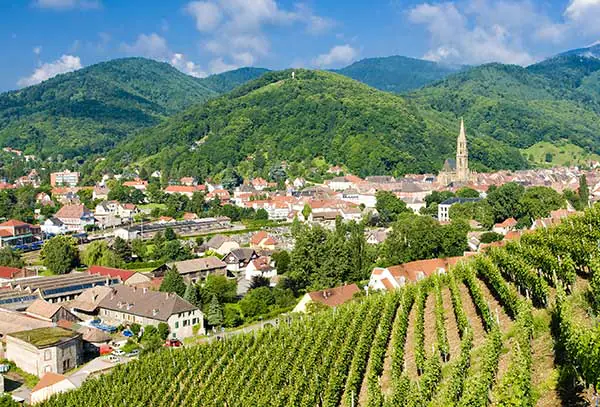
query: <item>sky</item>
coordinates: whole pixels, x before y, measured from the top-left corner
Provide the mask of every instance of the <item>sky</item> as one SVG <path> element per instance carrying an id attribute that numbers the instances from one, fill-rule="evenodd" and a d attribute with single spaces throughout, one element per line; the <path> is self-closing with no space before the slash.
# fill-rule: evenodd
<path id="1" fill-rule="evenodd" d="M 479 64 L 489 62 L 513 63 L 525 66 L 565 50 L 588 46 L 600 41 L 600 0 L 469 0 L 447 1 L 397 0 L 205 0 L 197 1 L 149 0 L 0 0 L 0 91 L 17 89 L 36 84 L 58 74 L 75 70 L 106 60 L 131 56 L 141 56 L 167 62 L 186 74 L 201 77 L 245 66 L 254 66 L 276 69 L 299 67 L 327 69 L 342 67 L 362 58 L 395 55 L 401 55 L 454 64 Z"/>

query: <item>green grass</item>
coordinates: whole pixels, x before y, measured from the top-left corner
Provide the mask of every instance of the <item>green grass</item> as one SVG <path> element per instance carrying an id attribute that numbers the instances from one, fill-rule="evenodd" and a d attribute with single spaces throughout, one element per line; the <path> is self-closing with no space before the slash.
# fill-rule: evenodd
<path id="1" fill-rule="evenodd" d="M 529 162 L 537 166 L 546 167 L 580 165 L 587 165 L 590 160 L 596 161 L 600 161 L 600 155 L 589 153 L 580 147 L 570 143 L 565 140 L 557 141 L 553 144 L 549 142 L 539 142 L 526 149 L 521 150 L 523 155 L 527 158 Z M 550 162 L 547 161 L 546 156 L 549 153 L 552 157 Z"/>
<path id="2" fill-rule="evenodd" d="M 167 208 L 167 206 L 166 204 L 154 203 L 150 203 L 148 204 L 140 205 L 138 206 L 140 210 L 145 211 L 151 211 L 156 208 L 163 210 Z"/>
<path id="3" fill-rule="evenodd" d="M 27 342 L 37 347 L 49 346 L 57 343 L 65 339 L 69 339 L 77 335 L 72 331 L 57 327 L 51 327 L 49 328 L 39 328 L 31 330 L 16 332 L 9 335 Z"/>
<path id="4" fill-rule="evenodd" d="M 0 361 L 1 364 L 7 364 L 11 366 L 9 371 L 20 377 L 23 381 L 24 386 L 31 389 L 39 382 L 40 378 L 35 375 L 26 372 L 16 366 L 15 362 L 11 361 L 7 359 L 4 359 Z"/>

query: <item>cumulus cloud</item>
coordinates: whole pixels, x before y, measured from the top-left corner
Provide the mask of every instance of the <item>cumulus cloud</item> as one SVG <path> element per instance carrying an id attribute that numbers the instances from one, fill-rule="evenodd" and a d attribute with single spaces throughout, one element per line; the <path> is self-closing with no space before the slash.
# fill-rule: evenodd
<path id="1" fill-rule="evenodd" d="M 358 55 L 358 51 L 352 47 L 348 44 L 342 45 L 334 46 L 328 53 L 319 55 L 314 61 L 314 65 L 321 67 L 328 67 L 339 64 L 347 64 L 355 60 Z"/>
<path id="2" fill-rule="evenodd" d="M 128 55 L 137 56 L 141 56 L 169 63 L 177 69 L 189 75 L 196 77 L 204 77 L 208 75 L 200 66 L 187 58 L 183 53 L 173 52 L 168 45 L 167 40 L 163 37 L 155 33 L 149 34 L 140 34 L 134 42 L 130 44 L 126 43 L 122 43 L 120 47 L 121 51 Z"/>
<path id="3" fill-rule="evenodd" d="M 586 35 L 596 35 L 600 34 L 600 0 L 572 0 L 566 9 L 564 13 L 568 28 Z"/>
<path id="4" fill-rule="evenodd" d="M 98 9 L 102 7 L 102 3 L 98 0 L 36 0 L 33 4 L 39 8 L 43 8 L 59 10 L 78 9 Z"/>
<path id="5" fill-rule="evenodd" d="M 193 16 L 196 21 L 196 27 L 199 31 L 206 32 L 213 31 L 220 23 L 222 16 L 220 8 L 214 3 L 203 1 L 193 1 L 186 6 L 185 10 L 189 15 Z"/>
<path id="6" fill-rule="evenodd" d="M 167 44 L 166 39 L 155 33 L 148 34 L 140 34 L 134 43 L 130 44 L 124 43 L 121 44 L 121 50 L 125 53 L 130 55 L 141 56 L 156 59 L 168 59 L 171 53 Z"/>
<path id="7" fill-rule="evenodd" d="M 296 4 L 293 8 L 288 9 L 281 7 L 276 0 L 205 0 L 189 2 L 184 8 L 184 12 L 193 17 L 196 23 L 196 28 L 204 35 L 208 36 L 203 42 L 203 48 L 214 56 L 209 66 L 211 73 L 217 73 L 227 68 L 238 67 L 251 64 L 270 53 L 271 43 L 264 30 L 269 27 L 287 27 L 300 24 L 304 26 L 307 32 L 317 35 L 326 31 L 335 25 L 334 20 L 314 14 L 310 8 L 301 3 Z"/>
<path id="8" fill-rule="evenodd" d="M 34 71 L 32 75 L 20 79 L 17 84 L 22 87 L 34 85 L 60 74 L 74 71 L 83 68 L 79 57 L 71 55 L 63 55 L 58 60 L 43 64 Z"/>
<path id="9" fill-rule="evenodd" d="M 517 2 L 503 1 L 492 3 L 486 0 L 477 0 L 469 2 L 464 10 L 459 10 L 454 2 L 439 3 L 422 3 L 409 10 L 408 16 L 410 21 L 415 24 L 423 25 L 429 33 L 431 46 L 424 58 L 435 61 L 466 64 L 476 64 L 490 62 L 499 62 L 526 65 L 536 60 L 523 47 L 523 35 L 545 20 L 537 14 L 529 2 Z"/>

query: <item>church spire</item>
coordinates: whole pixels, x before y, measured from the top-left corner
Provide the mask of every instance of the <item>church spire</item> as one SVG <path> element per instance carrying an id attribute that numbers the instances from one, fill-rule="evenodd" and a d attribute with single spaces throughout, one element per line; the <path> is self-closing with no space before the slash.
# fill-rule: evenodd
<path id="1" fill-rule="evenodd" d="M 456 171 L 457 181 L 462 182 L 467 182 L 469 178 L 468 159 L 468 153 L 466 135 L 464 124 L 464 121 L 461 117 L 460 127 L 460 131 L 457 139 L 456 162 Z"/>
<path id="2" fill-rule="evenodd" d="M 464 121 L 462 117 L 461 116 L 460 127 L 460 131 L 458 139 L 458 142 L 462 142 L 463 140 L 466 144 L 466 134 L 464 126 Z"/>

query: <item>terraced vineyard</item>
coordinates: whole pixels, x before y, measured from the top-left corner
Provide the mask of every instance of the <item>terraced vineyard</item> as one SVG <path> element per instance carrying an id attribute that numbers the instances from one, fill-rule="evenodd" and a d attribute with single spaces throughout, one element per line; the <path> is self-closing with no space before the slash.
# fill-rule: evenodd
<path id="1" fill-rule="evenodd" d="M 369 406 L 521 406 L 588 405 L 593 399 L 593 389 L 600 384 L 600 329 L 595 321 L 600 289 L 600 209 L 593 208 L 582 216 L 569 218 L 556 228 L 524 235 L 521 240 L 458 264 L 446 274 L 432 277 L 393 293 L 372 295 L 333 310 L 291 319 L 277 328 L 234 337 L 225 341 L 174 351 L 161 351 L 115 369 L 112 373 L 87 382 L 79 390 L 53 397 L 43 406 L 148 406 L 163 407 L 186 406 Z"/>

